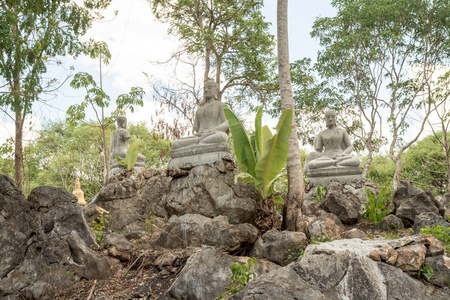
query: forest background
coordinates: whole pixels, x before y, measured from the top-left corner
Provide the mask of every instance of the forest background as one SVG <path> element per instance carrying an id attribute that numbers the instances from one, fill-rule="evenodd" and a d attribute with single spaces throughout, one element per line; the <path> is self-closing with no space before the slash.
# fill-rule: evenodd
<path id="1" fill-rule="evenodd" d="M 25 123 L 23 178 L 23 190 L 26 195 L 36 186 L 50 185 L 72 190 L 75 177 L 80 177 L 88 201 L 103 186 L 105 174 L 105 155 L 114 126 L 112 121 L 119 111 L 114 100 L 135 86 L 141 87 L 143 93 L 126 102 L 135 106 L 135 113 L 127 113 L 132 142 L 147 159 L 147 167 L 163 168 L 168 163 L 171 140 L 189 133 L 193 112 L 201 101 L 203 74 L 220 79 L 222 101 L 229 103 L 244 121 L 254 119 L 252 114 L 259 105 L 264 105 L 267 119 L 279 115 L 275 65 L 275 45 L 276 1 L 255 1 L 255 12 L 273 25 L 242 20 L 247 33 L 260 31 L 264 40 L 257 40 L 258 36 L 248 36 L 249 41 L 268 43 L 261 61 L 254 64 L 242 62 L 242 58 L 250 62 L 254 54 L 251 43 L 246 50 L 242 39 L 224 57 L 221 72 L 217 72 L 218 59 L 211 59 L 210 71 L 205 71 L 205 49 L 202 44 L 196 51 L 182 51 L 188 36 L 180 36 L 170 20 L 175 15 L 155 18 L 155 13 L 164 11 L 157 5 L 168 1 L 146 1 L 134 0 L 125 5 L 120 1 L 113 1 L 102 13 L 104 18 L 93 23 L 83 40 L 104 41 L 110 50 L 98 49 L 77 57 L 60 55 L 48 60 L 48 72 L 42 74 L 42 78 L 55 87 L 39 94 Z M 448 66 L 449 33 L 448 20 L 450 13 L 446 1 L 411 1 L 407 8 L 402 1 L 375 1 L 383 19 L 368 18 L 362 9 L 357 24 L 348 15 L 357 4 L 374 10 L 369 1 L 322 1 L 309 4 L 291 1 L 289 6 L 291 67 L 299 126 L 303 153 L 310 151 L 313 138 L 324 126 L 320 116 L 328 106 L 340 113 L 341 123 L 350 133 L 365 170 L 366 179 L 380 184 L 393 183 L 400 179 L 407 179 L 419 187 L 430 189 L 436 194 L 445 194 L 449 187 L 449 165 L 447 137 L 448 119 L 446 108 L 448 76 L 438 79 L 436 74 L 445 75 L 446 68 L 431 72 L 429 66 Z M 110 95 L 111 105 L 103 109 L 108 116 L 103 133 L 92 109 L 81 117 L 68 107 L 82 104 L 87 93 L 71 84 L 77 71 L 90 74 L 105 96 Z M 9 119 L 12 110 L 2 101 L 2 122 L 0 154 L 0 172 L 14 178 L 14 125 Z M 397 11 L 422 15 L 415 23 L 395 22 L 396 15 L 386 13 L 396 5 Z M 399 103 L 395 115 L 400 117 L 396 124 L 392 112 L 392 88 L 396 83 L 399 91 L 398 98 L 418 100 Z M 377 82 L 375 73 L 382 78 L 384 69 L 406 77 L 400 81 Z M 406 56 L 405 61 L 396 61 L 390 69 L 385 60 L 392 53 L 397 57 Z M 381 45 L 357 56 L 356 46 Z M 360 44 L 356 43 L 361 34 L 378 37 Z M 363 76 L 354 72 L 355 66 L 366 67 L 370 71 Z M 417 45 L 424 41 L 440 47 L 421 49 Z M 366 102 L 375 96 L 384 99 L 385 103 Z M 365 31 L 352 33 L 348 28 L 355 28 L 358 23 Z M 419 68 L 426 55 L 429 60 L 427 67 Z M 410 46 L 405 42 L 412 37 L 417 44 Z M 2 93 L 8 93 L 8 86 L 2 82 Z M 412 84 L 416 78 L 426 78 L 420 83 Z M 244 76 L 247 80 L 230 86 Z M 385 31 L 380 24 L 392 24 Z M 345 41 L 347 49 L 335 41 Z M 364 111 L 374 117 L 364 119 Z M 399 160 L 402 164 L 396 180 Z M 340 34 L 338 29 L 346 29 L 346 34 Z M 265 69 L 257 64 L 266 61 Z M 184 1 L 193 5 L 200 1 Z M 419 64 L 416 70 L 407 67 Z M 395 45 L 391 41 L 405 41 Z M 367 88 L 358 88 L 356 82 Z M 341 66 L 334 60 L 338 57 Z M 398 132 L 394 131 L 399 122 Z"/>

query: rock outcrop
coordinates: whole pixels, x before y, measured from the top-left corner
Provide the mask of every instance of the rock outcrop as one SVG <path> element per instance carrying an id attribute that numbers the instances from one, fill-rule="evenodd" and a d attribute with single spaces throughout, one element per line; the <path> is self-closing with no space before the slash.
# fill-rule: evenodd
<path id="1" fill-rule="evenodd" d="M 260 197 L 256 189 L 250 185 L 244 185 L 240 183 L 234 184 L 235 169 L 232 161 L 223 160 L 213 164 L 197 166 L 191 169 L 186 176 L 175 178 L 170 182 L 170 186 L 167 194 L 164 198 L 168 214 L 181 216 L 187 214 L 199 214 L 211 218 L 221 215 L 228 217 L 231 223 L 248 223 L 255 224 L 256 214 L 256 204 Z"/>
<path id="2" fill-rule="evenodd" d="M 109 230 L 119 230 L 123 233 L 136 232 L 144 232 L 144 221 L 151 216 L 155 218 L 168 218 L 168 214 L 162 197 L 167 194 L 171 178 L 166 176 L 166 171 L 158 169 L 146 169 L 135 175 L 131 175 L 126 173 L 124 175 L 111 177 L 108 182 L 100 191 L 93 200 L 88 203 L 83 210 L 87 220 L 91 224 L 99 215 L 97 206 L 102 208 L 109 212 L 111 219 L 109 226 Z"/>
<path id="3" fill-rule="evenodd" d="M 118 269 L 118 260 L 108 257 L 99 257 L 90 247 L 96 245 L 95 238 L 84 218 L 81 208 L 77 203 L 77 198 L 66 190 L 45 186 L 34 189 L 26 199 L 10 178 L 0 174 L 0 239 L 0 298 L 18 295 L 24 295 L 28 298 L 44 299 L 51 286 L 63 287 L 82 278 L 91 279 L 112 276 Z"/>

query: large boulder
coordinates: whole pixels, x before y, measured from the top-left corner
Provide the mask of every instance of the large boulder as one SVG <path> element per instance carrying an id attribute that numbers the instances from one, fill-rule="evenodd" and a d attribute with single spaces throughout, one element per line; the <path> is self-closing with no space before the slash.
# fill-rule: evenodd
<path id="1" fill-rule="evenodd" d="M 158 243 L 164 247 L 173 249 L 181 247 L 208 245 L 217 247 L 222 250 L 232 252 L 237 250 L 244 246 L 253 244 L 257 238 L 259 231 L 255 226 L 247 223 L 243 224 L 230 224 L 228 218 L 224 216 L 219 216 L 214 218 L 210 218 L 197 214 L 187 214 L 179 217 L 175 215 L 170 218 L 167 225 L 160 235 Z"/>
<path id="2" fill-rule="evenodd" d="M 28 298 L 44 299 L 51 286 L 63 287 L 82 278 L 91 279 L 108 277 L 114 275 L 118 270 L 118 260 L 108 257 L 100 257 L 89 247 L 97 245 L 93 233 L 89 228 L 74 195 L 65 190 L 46 186 L 33 189 L 27 200 L 8 177 L 0 174 L 0 237 L 0 298 L 19 294 L 24 295 Z"/>
<path id="3" fill-rule="evenodd" d="M 384 263 L 374 261 L 367 257 L 346 251 L 336 253 L 307 255 L 300 260 L 280 269 L 275 270 L 267 274 L 258 277 L 247 285 L 244 289 L 230 299 L 334 299 L 338 300 L 343 299 L 385 300 L 390 299 L 448 299 L 450 295 L 449 291 L 435 288 L 431 285 L 425 285 L 422 281 L 415 279 L 399 269 Z"/>
<path id="4" fill-rule="evenodd" d="M 443 213 L 439 207 L 439 203 L 435 199 L 431 192 L 417 189 L 410 185 L 406 181 L 401 181 L 395 193 L 393 198 L 393 202 L 395 207 L 394 214 L 401 219 L 406 227 L 411 227 L 414 223 L 415 219 L 419 214 L 427 212 L 431 212 L 437 214 Z"/>
<path id="5" fill-rule="evenodd" d="M 212 164 L 202 165 L 192 168 L 185 176 L 175 178 L 171 181 L 169 190 L 164 198 L 169 215 L 199 214 L 211 218 L 221 215 L 228 217 L 231 223 L 248 223 L 255 224 L 256 214 L 256 203 L 261 199 L 257 190 L 251 185 L 243 185 L 240 181 L 234 184 L 235 172 L 233 161 L 223 160 Z"/>
<path id="6" fill-rule="evenodd" d="M 220 295 L 225 293 L 228 286 L 232 284 L 230 278 L 231 270 L 231 264 L 235 262 L 245 263 L 249 257 L 238 257 L 228 255 L 214 248 L 205 246 L 199 251 L 191 256 L 188 260 L 185 266 L 171 286 L 163 299 L 193 299 L 191 300 L 215 299 Z M 259 276 L 279 268 L 276 264 L 258 259 L 256 270 L 250 270 Z"/>
<path id="7" fill-rule="evenodd" d="M 435 285 L 442 287 L 450 287 L 450 257 L 439 255 L 441 256 L 429 257 L 425 258 L 425 265 L 430 266 L 433 270 L 433 274 L 429 281 Z"/>
<path id="8" fill-rule="evenodd" d="M 336 182 L 332 182 L 328 184 L 327 191 L 320 201 L 320 206 L 327 212 L 333 213 L 335 215 L 345 224 L 355 223 L 361 214 L 362 208 L 362 204 L 359 198 L 342 184 Z"/>
<path id="9" fill-rule="evenodd" d="M 414 233 L 419 234 L 421 229 L 426 227 L 441 226 L 446 227 L 450 227 L 450 223 L 445 220 L 442 216 L 433 212 L 425 212 L 416 216 L 414 220 L 414 224 L 413 227 Z"/>
<path id="10" fill-rule="evenodd" d="M 281 265 L 285 265 L 295 260 L 304 253 L 304 251 L 308 243 L 308 240 L 305 234 L 301 232 L 281 231 L 274 229 L 268 231 L 260 238 L 256 242 L 252 251 L 252 255 L 263 258 Z"/>
<path id="11" fill-rule="evenodd" d="M 263 275 L 251 282 L 241 291 L 229 298 L 231 300 L 236 300 L 240 299 L 244 300 L 261 300 L 272 299 L 295 300 L 308 300 L 312 299 L 317 300 L 332 300 L 326 297 L 319 291 L 311 287 L 289 266 L 273 271 Z"/>
<path id="12" fill-rule="evenodd" d="M 167 176 L 165 171 L 160 169 L 146 169 L 137 174 L 129 173 L 110 177 L 107 183 L 93 199 L 87 204 L 83 210 L 86 218 L 90 224 L 100 215 L 97 207 L 100 207 L 108 212 L 111 216 L 111 220 L 108 225 L 110 230 L 118 230 L 125 234 L 130 233 L 127 231 L 138 232 L 144 232 L 145 220 L 151 217 L 155 218 L 167 218 L 168 216 L 162 196 L 167 195 L 171 178 Z"/>

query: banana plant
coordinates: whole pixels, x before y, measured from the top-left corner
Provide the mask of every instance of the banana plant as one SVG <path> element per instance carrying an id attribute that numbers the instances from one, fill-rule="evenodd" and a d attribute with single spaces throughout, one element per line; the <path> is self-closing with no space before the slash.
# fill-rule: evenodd
<path id="1" fill-rule="evenodd" d="M 116 159 L 118 163 L 126 167 L 127 171 L 130 171 L 135 164 L 137 160 L 138 156 L 138 151 L 136 147 L 136 145 L 131 145 L 128 149 L 124 161 L 120 156 L 116 155 Z"/>
<path id="2" fill-rule="evenodd" d="M 250 183 L 258 189 L 264 200 L 273 193 L 273 184 L 275 180 L 279 175 L 286 163 L 288 151 L 288 140 L 291 134 L 292 109 L 285 109 L 279 119 L 276 129 L 276 133 L 273 135 L 268 126 L 262 126 L 261 122 L 262 114 L 262 107 L 258 110 L 255 120 L 255 130 L 253 135 L 249 136 L 242 124 L 235 114 L 225 104 L 224 109 L 225 116 L 228 121 L 229 126 L 233 139 L 233 145 L 238 166 L 243 173 L 239 175 L 244 184 Z"/>

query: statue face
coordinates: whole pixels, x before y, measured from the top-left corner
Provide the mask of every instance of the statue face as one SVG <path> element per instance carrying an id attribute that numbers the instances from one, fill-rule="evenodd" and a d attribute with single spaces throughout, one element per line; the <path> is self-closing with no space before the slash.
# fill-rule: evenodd
<path id="1" fill-rule="evenodd" d="M 336 125 L 336 116 L 335 112 L 327 112 L 325 115 L 326 126 L 328 127 L 331 126 Z"/>
<path id="2" fill-rule="evenodd" d="M 218 89 L 217 84 L 213 81 L 209 80 L 205 83 L 204 90 L 205 98 L 208 99 L 212 99 L 210 98 L 217 99 Z"/>

